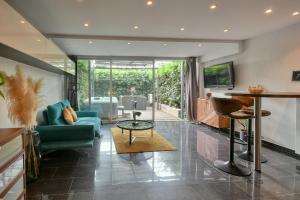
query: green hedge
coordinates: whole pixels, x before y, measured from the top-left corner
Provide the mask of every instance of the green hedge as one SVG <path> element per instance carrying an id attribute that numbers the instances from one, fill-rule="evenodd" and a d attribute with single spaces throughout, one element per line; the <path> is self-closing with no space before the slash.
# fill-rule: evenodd
<path id="1" fill-rule="evenodd" d="M 131 88 L 135 88 L 134 94 L 138 95 L 142 95 L 148 98 L 148 94 L 152 94 L 152 69 L 146 70 L 116 69 L 112 69 L 112 96 L 118 97 L 122 95 L 131 95 Z M 109 91 L 110 69 L 95 69 L 94 86 L 95 96 L 109 96 Z"/>
<path id="2" fill-rule="evenodd" d="M 174 62 L 161 66 L 158 71 L 158 82 L 159 94 L 160 102 L 177 108 L 180 108 L 181 94 L 181 70 L 182 62 L 180 61 L 174 61 Z"/>

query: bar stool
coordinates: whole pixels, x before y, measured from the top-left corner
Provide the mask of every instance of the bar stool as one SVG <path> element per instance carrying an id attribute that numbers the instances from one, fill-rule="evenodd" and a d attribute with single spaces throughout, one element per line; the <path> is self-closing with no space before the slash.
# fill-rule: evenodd
<path id="1" fill-rule="evenodd" d="M 251 172 L 250 170 L 234 162 L 234 135 L 235 131 L 234 126 L 235 119 L 249 119 L 254 117 L 253 115 L 245 113 L 245 112 L 239 110 L 242 108 L 242 104 L 239 100 L 228 98 L 219 98 L 213 97 L 211 98 L 212 104 L 217 115 L 220 115 L 225 116 L 230 118 L 230 152 L 229 161 L 225 161 L 217 160 L 214 162 L 214 166 L 223 171 L 233 175 L 240 176 L 248 176 L 252 173 Z"/>
<path id="2" fill-rule="evenodd" d="M 247 129 L 248 136 L 247 140 L 248 140 L 247 150 L 239 154 L 238 153 L 238 157 L 244 160 L 248 161 L 253 162 L 254 159 L 252 151 L 252 145 L 251 141 L 252 137 L 252 118 L 248 119 L 248 131 Z M 242 109 L 243 111 L 244 112 L 251 115 L 254 115 L 254 110 L 249 108 L 249 107 L 253 106 L 254 102 L 254 98 L 253 97 L 235 96 L 231 98 L 238 100 L 242 103 L 243 107 Z M 271 112 L 266 110 L 262 110 L 261 114 L 263 118 L 264 117 L 271 115 Z M 267 162 L 267 159 L 263 156 L 261 156 L 261 163 L 263 163 Z"/>

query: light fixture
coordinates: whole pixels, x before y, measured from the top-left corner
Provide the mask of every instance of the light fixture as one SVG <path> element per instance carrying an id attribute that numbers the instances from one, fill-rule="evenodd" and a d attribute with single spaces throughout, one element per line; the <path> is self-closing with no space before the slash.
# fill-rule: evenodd
<path id="1" fill-rule="evenodd" d="M 126 44 L 131 45 L 131 43 L 129 42 Z"/>
<path id="2" fill-rule="evenodd" d="M 41 42 L 41 40 L 39 39 L 35 40 L 38 42 Z"/>
<path id="3" fill-rule="evenodd" d="M 198 47 L 202 47 L 202 44 L 200 43 L 199 42 Z"/>
<path id="4" fill-rule="evenodd" d="M 298 11 L 296 11 L 291 14 L 294 16 L 296 16 L 300 14 L 300 12 Z"/>
<path id="5" fill-rule="evenodd" d="M 224 29 L 225 34 L 227 32 L 229 32 L 229 29 Z"/>
<path id="6" fill-rule="evenodd" d="M 149 6 L 153 4 L 153 1 L 147 1 L 147 5 Z"/>
<path id="7" fill-rule="evenodd" d="M 94 42 L 90 40 L 89 43 L 90 44 L 92 44 Z"/>
<path id="8" fill-rule="evenodd" d="M 217 8 L 218 7 L 214 4 L 213 3 L 210 7 L 211 10 L 213 10 Z"/>
<path id="9" fill-rule="evenodd" d="M 166 42 L 165 44 L 164 42 L 163 46 L 167 46 Z"/>
<path id="10" fill-rule="evenodd" d="M 185 29 L 186 28 L 182 27 L 181 26 L 180 31 L 184 31 Z"/>
<path id="11" fill-rule="evenodd" d="M 266 11 L 265 9 L 265 14 L 270 14 L 274 11 L 271 9 L 267 9 Z"/>
<path id="12" fill-rule="evenodd" d="M 134 28 L 135 29 L 139 29 L 139 26 L 135 25 Z"/>
<path id="13" fill-rule="evenodd" d="M 23 24 L 26 22 L 24 20 L 20 20 L 20 23 Z"/>
<path id="14" fill-rule="evenodd" d="M 87 27 L 90 25 L 88 23 L 84 23 L 84 26 Z"/>

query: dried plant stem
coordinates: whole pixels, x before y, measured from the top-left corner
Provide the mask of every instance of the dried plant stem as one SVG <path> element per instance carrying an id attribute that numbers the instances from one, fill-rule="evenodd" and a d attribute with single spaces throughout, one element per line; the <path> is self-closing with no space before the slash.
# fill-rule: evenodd
<path id="1" fill-rule="evenodd" d="M 32 131 L 28 131 L 26 134 L 27 145 L 26 146 L 26 173 L 28 178 L 35 179 L 39 174 L 39 163 L 37 159 L 37 157 L 34 146 L 33 135 Z"/>
<path id="2" fill-rule="evenodd" d="M 40 88 L 41 90 L 41 80 L 34 80 L 30 77 L 26 78 L 23 71 L 21 67 L 17 66 L 16 70 L 16 74 L 9 76 L 5 75 L 5 99 L 7 103 L 8 109 L 8 116 L 13 123 L 20 125 L 25 127 L 26 131 L 25 135 L 26 141 L 26 148 L 25 146 L 26 154 L 26 174 L 28 178 L 32 180 L 37 178 L 39 174 L 39 165 L 37 157 L 35 150 L 33 136 L 33 131 L 36 124 L 37 124 L 36 119 L 37 112 L 41 101 Z"/>

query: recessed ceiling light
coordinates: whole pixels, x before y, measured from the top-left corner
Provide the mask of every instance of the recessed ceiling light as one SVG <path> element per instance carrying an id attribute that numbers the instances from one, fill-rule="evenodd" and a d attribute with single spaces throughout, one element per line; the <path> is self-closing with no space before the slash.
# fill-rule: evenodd
<path id="1" fill-rule="evenodd" d="M 89 43 L 90 44 L 92 44 L 94 42 L 90 40 Z"/>
<path id="2" fill-rule="evenodd" d="M 131 43 L 129 42 L 126 44 L 131 45 Z"/>
<path id="3" fill-rule="evenodd" d="M 270 14 L 274 11 L 271 9 L 267 9 L 266 11 L 265 9 L 265 14 Z"/>
<path id="4" fill-rule="evenodd" d="M 88 23 L 84 23 L 84 26 L 87 27 L 90 25 Z"/>
<path id="5" fill-rule="evenodd" d="M 41 42 L 41 40 L 39 39 L 35 40 L 38 42 Z"/>
<path id="6" fill-rule="evenodd" d="M 229 32 L 229 29 L 224 29 L 225 34 L 227 32 Z"/>
<path id="7" fill-rule="evenodd" d="M 167 46 L 166 42 L 165 44 L 164 42 L 163 46 Z"/>
<path id="8" fill-rule="evenodd" d="M 202 47 L 202 44 L 200 43 L 199 42 L 198 47 Z"/>
<path id="9" fill-rule="evenodd" d="M 184 31 L 185 29 L 186 28 L 182 27 L 181 26 L 180 31 Z"/>
<path id="10" fill-rule="evenodd" d="M 20 23 L 23 24 L 26 22 L 24 20 L 20 20 Z"/>
<path id="11" fill-rule="evenodd" d="M 149 6 L 153 4 L 153 1 L 147 1 L 147 5 Z"/>
<path id="12" fill-rule="evenodd" d="M 299 15 L 300 13 L 299 11 L 295 11 L 295 13 L 294 11 L 292 15 L 295 16 Z"/>
<path id="13" fill-rule="evenodd" d="M 139 29 L 139 26 L 136 25 L 135 27 L 134 25 L 134 29 Z"/>
<path id="14" fill-rule="evenodd" d="M 214 4 L 213 3 L 210 7 L 211 10 L 213 10 L 217 8 L 218 7 Z"/>

